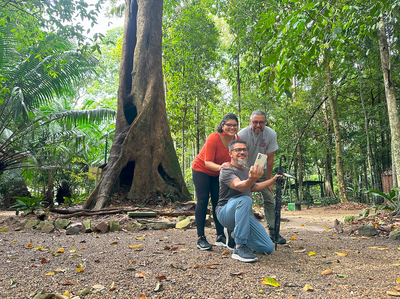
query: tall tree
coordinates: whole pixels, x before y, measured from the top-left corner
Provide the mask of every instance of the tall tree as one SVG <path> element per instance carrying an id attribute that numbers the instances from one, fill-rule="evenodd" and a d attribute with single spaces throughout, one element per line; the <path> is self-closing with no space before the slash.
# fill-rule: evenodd
<path id="1" fill-rule="evenodd" d="M 121 190 L 125 187 L 127 197 L 132 200 L 147 199 L 152 195 L 165 196 L 168 200 L 186 200 L 190 198 L 183 179 L 169 129 L 165 106 L 162 70 L 162 22 L 163 0 L 126 0 L 124 35 L 122 50 L 118 96 L 118 106 L 115 136 L 113 142 L 108 163 L 103 172 L 101 180 L 84 205 L 84 208 L 100 209 L 108 203 L 114 191 Z"/>

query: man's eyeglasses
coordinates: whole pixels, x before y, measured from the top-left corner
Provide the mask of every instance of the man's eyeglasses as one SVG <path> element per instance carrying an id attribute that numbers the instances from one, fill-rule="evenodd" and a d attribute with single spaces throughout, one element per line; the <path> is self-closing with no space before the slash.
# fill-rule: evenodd
<path id="1" fill-rule="evenodd" d="M 238 126 L 238 124 L 223 124 L 226 126 L 230 128 L 233 127 L 233 128 L 237 128 Z"/>
<path id="2" fill-rule="evenodd" d="M 239 153 L 243 151 L 243 152 L 247 152 L 249 150 L 246 148 L 238 148 L 231 150 L 234 151 L 237 153 Z"/>
<path id="3" fill-rule="evenodd" d="M 266 122 L 264 121 L 253 121 L 251 122 L 255 125 L 261 125 L 259 126 L 265 125 Z"/>

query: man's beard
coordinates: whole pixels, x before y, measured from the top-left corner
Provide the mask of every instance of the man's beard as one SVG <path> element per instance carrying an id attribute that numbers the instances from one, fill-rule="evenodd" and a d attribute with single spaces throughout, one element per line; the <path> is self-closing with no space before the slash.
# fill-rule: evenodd
<path id="1" fill-rule="evenodd" d="M 235 159 L 234 160 L 238 165 L 242 166 L 246 165 L 247 161 L 247 157 L 245 160 L 241 160 Z"/>

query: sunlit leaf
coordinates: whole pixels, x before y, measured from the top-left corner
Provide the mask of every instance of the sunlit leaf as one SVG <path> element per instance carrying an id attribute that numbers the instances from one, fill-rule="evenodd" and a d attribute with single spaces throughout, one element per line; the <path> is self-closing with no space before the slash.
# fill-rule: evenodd
<path id="1" fill-rule="evenodd" d="M 115 284 L 114 281 L 113 281 L 110 287 L 109 291 L 113 291 L 116 290 Z"/>
<path id="2" fill-rule="evenodd" d="M 347 253 L 335 252 L 338 256 L 347 256 L 348 254 Z"/>
<path id="3" fill-rule="evenodd" d="M 316 252 L 312 251 L 311 252 L 310 251 L 308 255 L 310 256 L 312 256 L 316 255 Z"/>
<path id="4" fill-rule="evenodd" d="M 135 245 L 129 245 L 129 248 L 132 249 L 136 249 L 141 247 L 142 245 L 143 244 L 139 244 Z"/>
<path id="5" fill-rule="evenodd" d="M 312 287 L 308 284 L 306 284 L 303 288 L 303 290 L 308 291 L 314 291 L 313 287 Z"/>
<path id="6" fill-rule="evenodd" d="M 322 272 L 321 271 L 321 275 L 326 275 L 333 274 L 333 271 L 329 269 L 326 270 Z"/>
<path id="7" fill-rule="evenodd" d="M 387 291 L 387 294 L 390 296 L 400 297 L 400 292 L 394 291 Z"/>
<path id="8" fill-rule="evenodd" d="M 265 277 L 262 282 L 262 284 L 270 285 L 276 287 L 280 286 L 280 285 L 276 280 L 271 277 Z"/>
<path id="9" fill-rule="evenodd" d="M 136 278 L 145 278 L 145 274 L 141 271 L 138 271 L 135 275 Z"/>

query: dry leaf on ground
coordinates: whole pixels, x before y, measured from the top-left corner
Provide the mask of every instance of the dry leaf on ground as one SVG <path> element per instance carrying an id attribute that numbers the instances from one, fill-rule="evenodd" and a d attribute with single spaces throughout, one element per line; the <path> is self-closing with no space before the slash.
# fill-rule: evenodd
<path id="1" fill-rule="evenodd" d="M 333 274 L 333 271 L 329 269 L 326 270 L 322 272 L 321 271 L 321 275 L 326 275 Z"/>
<path id="2" fill-rule="evenodd" d="M 263 279 L 262 284 L 270 285 L 276 287 L 281 285 L 276 281 L 276 280 L 271 277 L 267 277 Z"/>

